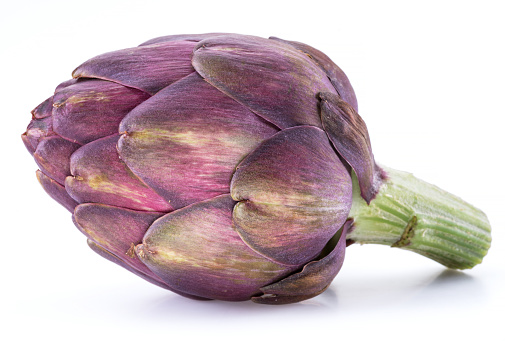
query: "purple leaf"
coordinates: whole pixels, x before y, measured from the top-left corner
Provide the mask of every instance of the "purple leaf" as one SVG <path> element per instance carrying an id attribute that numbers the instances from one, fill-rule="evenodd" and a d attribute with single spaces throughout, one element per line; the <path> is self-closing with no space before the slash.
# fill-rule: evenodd
<path id="1" fill-rule="evenodd" d="M 263 143 L 239 164 L 231 182 L 231 194 L 234 200 L 241 201 L 234 208 L 234 221 L 237 231 L 246 243 L 259 253 L 283 264 L 301 265 L 317 256 L 331 237 L 336 233 L 348 216 L 352 201 L 352 181 L 348 171 L 332 148 L 324 131 L 316 127 L 308 126 L 298 126 L 281 131 Z"/>
<path id="2" fill-rule="evenodd" d="M 66 177 L 70 175 L 70 158 L 73 152 L 77 150 L 81 146 L 55 135 L 53 136 L 45 137 L 41 139 L 33 156 L 37 164 L 42 172 L 62 185 L 64 185 Z"/>
<path id="3" fill-rule="evenodd" d="M 239 237 L 233 227 L 232 212 L 235 203 L 227 194 L 197 203 L 167 214 L 153 223 L 143 239 L 143 243 L 136 247 L 137 256 L 157 275 L 172 287 L 194 295 L 215 299 L 235 301 L 246 300 L 259 293 L 259 288 L 283 277 L 296 269 L 272 262 L 253 251 Z"/>
<path id="4" fill-rule="evenodd" d="M 52 116 L 48 116 L 40 119 L 32 119 L 28 126 L 26 131 L 23 135 L 23 139 L 29 150 L 33 149 L 35 151 L 41 139 L 46 137 L 55 135 L 53 128 Z"/>
<path id="5" fill-rule="evenodd" d="M 277 129 L 258 117 L 248 109 L 227 96 L 203 80 L 196 72 L 195 73 L 166 88 L 134 109 L 121 123 L 120 130 L 123 134 L 118 143 L 119 154 L 129 167 L 136 174 L 175 208 L 183 207 L 189 204 L 229 192 L 229 183 L 236 165 L 263 140 L 277 132 Z"/>
<path id="6" fill-rule="evenodd" d="M 306 54 L 324 71 L 330 80 L 337 92 L 343 100 L 350 104 L 358 112 L 358 103 L 353 89 L 348 78 L 345 74 L 327 55 L 316 49 L 308 45 L 294 41 L 289 41 L 274 37 L 269 38 L 292 46 Z"/>
<path id="7" fill-rule="evenodd" d="M 332 93 L 320 93 L 319 97 L 321 101 L 321 117 L 324 129 L 335 148 L 353 169 L 357 176 L 362 196 L 368 204 L 376 195 L 382 182 L 386 175 L 376 164 L 373 155 L 367 128 L 365 123 L 356 111 L 349 104 L 342 100 L 339 96 Z"/>
<path id="8" fill-rule="evenodd" d="M 121 259 L 115 255 L 105 249 L 96 243 L 89 239 L 87 241 L 90 248 L 98 254 L 108 260 L 120 266 L 142 278 L 147 281 L 164 289 L 170 290 L 177 294 L 187 298 L 198 300 L 209 300 L 207 299 L 187 294 L 183 292 L 173 289 L 163 282 L 153 274 L 148 275 L 138 270 L 126 263 Z"/>
<path id="9" fill-rule="evenodd" d="M 285 128 L 297 125 L 312 125 L 321 127 L 318 105 L 317 93 L 323 91 L 328 92 L 335 91 L 326 74 L 305 54 L 286 44 L 276 41 L 257 37 L 237 35 L 227 35 L 202 40 L 196 45 L 193 60 L 193 65 L 199 74 L 214 86 L 246 106 L 265 119 L 281 128 Z"/>
<path id="10" fill-rule="evenodd" d="M 65 87 L 54 95 L 53 126 L 56 133 L 70 140 L 83 144 L 87 143 L 102 137 L 118 133 L 118 126 L 124 116 L 139 104 L 151 96 L 136 89 L 129 88 L 113 82 L 98 80 L 87 80 Z"/>
<path id="11" fill-rule="evenodd" d="M 70 197 L 66 191 L 64 186 L 61 185 L 56 181 L 50 178 L 44 174 L 39 170 L 37 170 L 36 174 L 39 181 L 42 186 L 48 195 L 67 209 L 71 212 L 73 212 L 78 203 Z"/>
<path id="12" fill-rule="evenodd" d="M 299 302 L 316 296 L 325 291 L 340 270 L 343 264 L 346 245 L 346 234 L 348 229 L 352 224 L 352 220 L 348 220 L 340 230 L 325 247 L 329 250 L 324 250 L 319 259 L 311 262 L 304 266 L 302 270 L 287 277 L 277 282 L 261 288 L 263 295 L 252 298 L 252 302 L 266 304 L 285 304 Z"/>
<path id="13" fill-rule="evenodd" d="M 32 110 L 32 117 L 35 119 L 40 119 L 45 118 L 49 116 L 51 116 L 53 108 L 53 96 L 51 96 L 43 102 L 36 107 L 36 108 Z"/>
<path id="14" fill-rule="evenodd" d="M 130 87 L 142 90 L 152 95 L 174 82 L 194 72 L 191 62 L 192 53 L 196 42 L 186 41 L 183 40 L 179 41 L 171 41 L 121 50 L 102 54 L 87 61 L 74 70 L 73 75 L 74 78 L 82 77 L 103 79 L 115 82 Z"/>
<path id="15" fill-rule="evenodd" d="M 174 209 L 168 203 L 140 180 L 126 165 L 119 157 L 116 148 L 119 135 L 113 135 L 92 142 L 82 147 L 72 155 L 70 164 L 73 177 L 68 177 L 65 183 L 68 192 L 77 202 L 96 202 L 138 210 L 167 212 Z"/>

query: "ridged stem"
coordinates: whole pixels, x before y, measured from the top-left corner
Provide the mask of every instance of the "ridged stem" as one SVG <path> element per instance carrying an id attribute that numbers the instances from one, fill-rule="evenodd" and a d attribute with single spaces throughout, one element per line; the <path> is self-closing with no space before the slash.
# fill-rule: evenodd
<path id="1" fill-rule="evenodd" d="M 356 178 L 353 173 L 353 205 L 349 216 L 354 219 L 354 224 L 347 236 L 348 241 L 363 244 L 381 244 L 413 251 L 432 259 L 450 268 L 457 269 L 468 269 L 482 262 L 483 257 L 487 254 L 491 241 L 491 230 L 489 222 L 484 213 L 461 199 L 437 187 L 416 178 L 412 174 L 383 167 L 387 174 L 388 178 L 382 185 L 376 198 L 369 205 L 361 198 Z"/>

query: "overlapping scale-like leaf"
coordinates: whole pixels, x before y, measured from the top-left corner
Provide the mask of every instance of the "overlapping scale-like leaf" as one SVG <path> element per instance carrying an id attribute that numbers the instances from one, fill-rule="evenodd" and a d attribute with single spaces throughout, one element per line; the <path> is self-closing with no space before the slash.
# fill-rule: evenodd
<path id="1" fill-rule="evenodd" d="M 372 151 L 367 128 L 365 123 L 358 113 L 346 102 L 342 100 L 339 96 L 332 93 L 321 93 L 318 95 L 321 100 L 321 117 L 324 128 L 329 138 L 338 152 L 354 170 L 358 179 L 362 197 L 369 203 L 375 196 L 385 176 L 380 167 L 376 165 Z"/>
<path id="2" fill-rule="evenodd" d="M 73 141 L 84 144 L 105 136 L 117 133 L 119 124 L 125 115 L 150 96 L 144 92 L 112 82 L 100 80 L 86 80 L 68 86 L 62 89 L 54 95 L 53 124 L 53 130 L 61 136 Z"/>
<path id="3" fill-rule="evenodd" d="M 251 298 L 253 302 L 267 304 L 281 304 L 294 303 L 314 297 L 325 291 L 340 270 L 343 264 L 345 254 L 346 242 L 346 234 L 353 221 L 349 219 L 335 236 L 328 243 L 319 258 L 305 265 L 301 271 L 293 274 L 277 282 L 261 288 L 263 295 Z"/>
<path id="4" fill-rule="evenodd" d="M 23 133 L 22 138 L 25 145 L 32 155 L 34 153 L 41 139 L 50 136 L 55 135 L 53 128 L 52 116 L 48 116 L 38 119 L 33 119 L 29 124 L 25 133 Z"/>
<path id="5" fill-rule="evenodd" d="M 203 80 L 197 73 L 193 74 L 164 89 L 140 105 L 124 118 L 120 127 L 122 135 L 118 144 L 119 154 L 129 167 L 136 174 L 175 208 L 180 208 L 189 204 L 229 192 L 229 183 L 236 165 L 263 140 L 276 133 L 277 129 L 253 113 L 247 108 L 224 94 Z"/>
<path id="6" fill-rule="evenodd" d="M 338 230 L 347 218 L 351 206 L 352 190 L 350 174 L 332 148 L 324 131 L 314 126 L 298 126 L 281 131 L 263 143 L 239 164 L 231 183 L 231 196 L 239 202 L 234 208 L 234 221 L 237 231 L 246 243 L 263 255 L 285 264 L 303 264 L 317 256 L 328 241 Z"/>
<path id="7" fill-rule="evenodd" d="M 41 119 L 49 116 L 52 114 L 53 104 L 53 96 L 51 96 L 43 102 L 36 107 L 36 108 L 32 110 L 32 117 L 35 119 Z"/>
<path id="8" fill-rule="evenodd" d="M 41 139 L 33 156 L 41 171 L 62 185 L 64 185 L 66 177 L 70 175 L 70 158 L 73 152 L 77 150 L 80 146 L 80 145 L 64 139 L 58 136 L 55 135 L 47 137 Z"/>
<path id="9" fill-rule="evenodd" d="M 79 204 L 72 198 L 71 198 L 65 189 L 65 187 L 60 184 L 43 173 L 39 170 L 37 170 L 36 174 L 39 181 L 42 186 L 48 195 L 67 209 L 71 212 L 73 212 L 75 207 Z"/>
<path id="10" fill-rule="evenodd" d="M 294 41 L 289 41 L 274 37 L 269 38 L 292 46 L 306 54 L 318 65 L 319 65 L 326 74 L 335 88 L 340 97 L 349 104 L 357 111 L 358 107 L 356 96 L 348 78 L 345 74 L 327 55 L 316 49 L 306 44 Z"/>
<path id="11" fill-rule="evenodd" d="M 33 155 L 35 151 L 35 149 L 28 138 L 27 132 L 24 132 L 21 136 L 23 142 L 28 151 L 31 155 Z"/>
<path id="12" fill-rule="evenodd" d="M 294 270 L 294 267 L 284 266 L 266 259 L 248 247 L 237 234 L 233 227 L 232 212 L 235 203 L 229 195 L 223 195 L 191 205 L 167 214 L 153 223 L 147 232 L 142 243 L 136 247 L 136 252 L 140 259 L 157 275 L 172 287 L 194 295 L 223 300 L 246 300 L 259 293 L 259 288 L 285 276 Z"/>
<path id="13" fill-rule="evenodd" d="M 140 277 L 149 282 L 160 287 L 174 292 L 182 296 L 193 299 L 198 300 L 207 300 L 207 299 L 188 294 L 184 292 L 179 291 L 172 288 L 165 283 L 160 280 L 156 275 L 152 273 L 148 274 L 140 271 L 112 253 L 93 241 L 88 239 L 88 244 L 91 249 L 101 256 L 110 261 L 118 265 Z"/>
<path id="14" fill-rule="evenodd" d="M 61 83 L 56 87 L 55 92 L 56 93 L 71 85 L 73 85 L 79 82 L 87 81 L 87 79 L 83 79 L 74 78 L 70 79 Z"/>
<path id="15" fill-rule="evenodd" d="M 154 278 L 136 269 L 129 264 L 126 263 L 120 258 L 104 248 L 89 238 L 87 241 L 90 248 L 98 254 L 108 260 L 120 266 L 142 278 L 147 281 L 151 283 L 166 289 L 170 290 L 170 287 L 161 281 Z"/>
<path id="16" fill-rule="evenodd" d="M 153 44 L 106 53 L 93 58 L 87 61 L 75 69 L 73 73 L 73 78 L 82 77 L 97 78 L 112 81 L 130 87 L 137 88 L 150 94 L 154 94 L 163 88 L 195 71 L 191 64 L 192 51 L 197 42 L 181 40 L 177 40 Z"/>
<path id="17" fill-rule="evenodd" d="M 291 46 L 281 42 L 257 37 L 236 35 L 225 35 L 202 40 L 196 45 L 193 60 L 193 65 L 199 74 L 216 87 L 251 109 L 259 115 L 281 128 L 307 124 L 322 127 L 318 113 L 318 101 L 316 97 L 317 93 L 323 91 L 336 91 L 327 76 L 320 67 L 305 54 Z"/>
<path id="18" fill-rule="evenodd" d="M 77 202 L 96 202 L 138 210 L 167 212 L 172 210 L 171 206 L 138 178 L 119 157 L 116 147 L 119 136 L 118 134 L 96 140 L 82 147 L 71 156 L 70 170 L 73 176 L 67 177 L 65 185 L 68 192 Z"/>
<path id="19" fill-rule="evenodd" d="M 151 275 L 151 271 L 135 256 L 133 249 L 135 245 L 140 243 L 149 226 L 157 219 L 163 215 L 163 213 L 157 212 L 147 212 L 131 210 L 113 206 L 101 204 L 88 203 L 79 205 L 75 209 L 73 217 L 75 225 L 89 238 L 131 266 L 142 272 Z"/>

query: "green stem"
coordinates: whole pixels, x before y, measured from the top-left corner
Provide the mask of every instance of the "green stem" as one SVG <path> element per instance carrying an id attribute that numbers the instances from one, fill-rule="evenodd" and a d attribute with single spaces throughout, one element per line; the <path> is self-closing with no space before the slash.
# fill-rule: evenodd
<path id="1" fill-rule="evenodd" d="M 347 236 L 348 241 L 363 244 L 381 244 L 413 251 L 432 259 L 450 268 L 457 269 L 468 269 L 482 262 L 483 257 L 487 254 L 491 241 L 491 230 L 488 219 L 484 213 L 461 199 L 430 184 L 416 178 L 411 174 L 383 167 L 387 174 L 388 178 L 382 185 L 376 198 L 369 205 L 361 198 L 356 178 L 353 173 L 353 205 L 349 216 L 354 219 L 354 224 Z"/>

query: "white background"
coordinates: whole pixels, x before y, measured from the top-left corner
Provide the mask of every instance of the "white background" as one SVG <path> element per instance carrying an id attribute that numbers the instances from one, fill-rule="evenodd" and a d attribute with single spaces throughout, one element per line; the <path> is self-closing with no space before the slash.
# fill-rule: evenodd
<path id="1" fill-rule="evenodd" d="M 0 54 L 2 219 L 0 332 L 6 340 L 190 340 L 194 337 L 221 340 L 327 339 L 452 340 L 504 340 L 503 323 L 505 314 L 504 169 L 504 23 L 502 1 L 271 1 L 77 1 L 19 1 L 3 1 L 0 10 Z M 327 291 L 315 299 L 287 306 L 264 306 L 251 303 L 203 302 L 189 300 L 155 287 L 96 255 L 87 246 L 84 236 L 72 225 L 70 214 L 46 195 L 35 179 L 36 165 L 19 139 L 30 119 L 30 110 L 51 94 L 57 84 L 70 77 L 71 70 L 92 56 L 113 50 L 134 46 L 154 37 L 171 34 L 211 32 L 215 31 L 279 37 L 304 42 L 325 52 L 347 73 L 357 94 L 360 113 L 367 123 L 376 159 L 382 164 L 408 171 L 459 196 L 486 211 L 493 227 L 493 245 L 483 264 L 464 272 L 448 271 L 436 263 L 408 252 L 379 246 L 349 246 L 344 267 Z"/>

